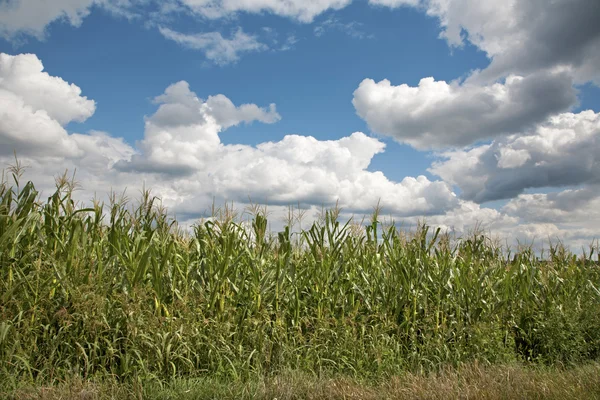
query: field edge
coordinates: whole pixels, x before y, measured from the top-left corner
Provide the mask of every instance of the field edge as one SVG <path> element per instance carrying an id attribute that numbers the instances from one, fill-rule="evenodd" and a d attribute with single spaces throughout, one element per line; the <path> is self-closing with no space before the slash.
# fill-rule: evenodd
<path id="1" fill-rule="evenodd" d="M 341 376 L 333 377 L 318 377 L 300 372 L 292 371 L 268 378 L 253 377 L 245 381 L 227 381 L 212 377 L 178 380 L 165 384 L 151 382 L 134 384 L 121 384 L 114 382 L 98 382 L 75 380 L 50 387 L 42 386 L 24 386 L 2 394 L 3 398 L 18 400 L 59 400 L 149 399 L 154 400 L 183 399 L 267 399 L 271 400 L 316 399 L 330 400 L 345 399 L 444 399 L 600 399 L 600 363 L 596 362 L 568 368 L 526 366 L 518 364 L 483 366 L 474 364 L 455 369 L 449 368 L 437 373 L 425 374 L 408 373 L 375 382 L 363 382 Z"/>

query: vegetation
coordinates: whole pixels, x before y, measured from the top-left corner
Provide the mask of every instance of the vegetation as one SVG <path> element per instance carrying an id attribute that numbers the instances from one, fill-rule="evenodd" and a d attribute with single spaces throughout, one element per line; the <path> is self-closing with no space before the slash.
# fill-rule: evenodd
<path id="1" fill-rule="evenodd" d="M 59 178 L 56 192 L 42 202 L 32 183 L 20 185 L 20 170 L 13 167 L 11 181 L 3 178 L 0 188 L 0 380 L 3 390 L 15 390 L 25 384 L 41 387 L 79 379 L 83 382 L 111 382 L 148 387 L 173 382 L 233 381 L 238 382 L 271 382 L 293 371 L 318 386 L 323 378 L 337 376 L 374 382 L 411 373 L 418 375 L 471 365 L 483 368 L 524 362 L 545 366 L 581 365 L 600 356 L 600 271 L 596 247 L 577 257 L 558 245 L 551 245 L 542 262 L 530 248 L 512 254 L 477 232 L 459 240 L 424 226 L 412 235 L 381 224 L 376 210 L 367 226 L 338 222 L 338 210 L 325 211 L 321 220 L 298 232 L 293 226 L 295 215 L 283 231 L 271 236 L 264 209 L 254 207 L 250 220 L 242 223 L 228 208 L 214 211 L 215 217 L 196 225 L 192 232 L 181 230 L 147 191 L 135 205 L 114 196 L 109 204 L 97 202 L 85 209 L 73 200 L 74 183 Z M 598 373 L 596 363 L 585 373 Z"/>
<path id="2" fill-rule="evenodd" d="M 557 400 L 572 399 L 600 399 L 600 364 L 591 364 L 566 369 L 527 367 L 517 365 L 489 366 L 471 364 L 455 369 L 445 369 L 428 375 L 408 373 L 378 382 L 367 382 L 345 377 L 327 378 L 299 373 L 286 373 L 275 376 L 258 377 L 245 381 L 229 381 L 210 377 L 174 380 L 167 384 L 151 383 L 145 385 L 108 382 L 96 383 L 77 380 L 50 387 L 23 387 L 9 395 L 9 399 L 30 400 L 94 400 L 98 399 L 199 400 L 205 399 L 234 400 L 297 400 L 301 399 L 322 400 L 414 400 L 421 399 L 436 400 L 463 399 L 492 400 L 553 399 Z"/>

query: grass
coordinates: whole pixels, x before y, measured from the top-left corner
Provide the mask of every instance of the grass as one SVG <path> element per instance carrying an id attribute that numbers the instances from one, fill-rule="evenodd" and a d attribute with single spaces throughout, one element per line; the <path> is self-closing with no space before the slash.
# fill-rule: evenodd
<path id="1" fill-rule="evenodd" d="M 576 377 L 597 374 L 598 365 L 579 367 L 598 360 L 600 353 L 600 274 L 596 247 L 577 257 L 559 245 L 551 245 L 542 260 L 528 247 L 512 253 L 479 233 L 456 239 L 425 226 L 410 235 L 392 225 L 382 226 L 377 209 L 366 226 L 338 221 L 339 209 L 325 211 L 322 218 L 303 230 L 298 229 L 299 213 L 293 214 L 283 232 L 269 233 L 265 210 L 255 207 L 243 222 L 228 208 L 214 211 L 214 218 L 198 223 L 191 232 L 181 230 L 147 191 L 134 203 L 113 196 L 108 205 L 97 201 L 85 208 L 73 200 L 74 183 L 62 178 L 57 180 L 57 191 L 42 201 L 32 182 L 21 185 L 18 165 L 10 170 L 12 177 L 0 182 L 0 390 L 25 396 L 23 387 L 44 388 L 77 387 L 77 382 L 94 397 L 95 391 L 155 388 L 166 397 L 183 385 L 198 393 L 213 388 L 221 397 L 231 387 L 224 382 L 238 382 L 231 390 L 246 390 L 250 395 L 284 398 L 309 398 L 322 392 L 335 399 L 337 384 L 366 391 L 360 396 L 400 396 L 400 388 L 413 381 L 433 391 L 442 384 L 452 393 L 480 389 L 468 385 L 470 377 L 495 390 L 504 390 L 494 374 L 510 373 L 518 363 L 551 368 L 569 366 L 575 380 L 570 384 L 561 379 L 571 372 L 559 373 L 517 369 L 525 391 L 547 384 L 558 394 L 562 390 L 598 390 Z M 52 396 L 56 389 L 37 394 Z M 452 386 L 453 379 L 464 384 Z"/>
<path id="2" fill-rule="evenodd" d="M 445 369 L 433 374 L 405 374 L 387 379 L 378 383 L 360 381 L 346 378 L 319 378 L 303 373 L 285 373 L 275 377 L 231 382 L 210 378 L 178 380 L 165 384 L 133 385 L 113 383 L 97 383 L 74 381 L 51 387 L 23 387 L 10 394 L 8 399 L 31 400 L 134 399 L 138 398 L 162 400 L 241 399 L 287 400 L 304 399 L 340 400 L 413 399 L 438 399 L 442 400 L 457 399 L 600 399 L 600 364 L 594 363 L 567 369 L 559 368 L 535 368 L 518 365 L 491 366 L 485 367 L 473 364 L 456 369 Z"/>

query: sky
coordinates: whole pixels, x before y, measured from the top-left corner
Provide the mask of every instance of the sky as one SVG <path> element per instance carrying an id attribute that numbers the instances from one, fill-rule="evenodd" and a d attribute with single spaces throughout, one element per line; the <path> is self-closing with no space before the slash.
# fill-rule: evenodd
<path id="1" fill-rule="evenodd" d="M 422 221 L 462 235 L 481 227 L 513 245 L 561 241 L 576 251 L 587 247 L 600 236 L 600 29 L 600 3 L 596 0 L 167 0 L 0 0 L 0 166 L 6 168 L 17 158 L 27 167 L 24 179 L 32 180 L 44 195 L 51 192 L 56 178 L 68 170 L 80 185 L 76 197 L 83 202 L 124 191 L 134 199 L 145 186 L 185 225 L 207 216 L 213 205 L 232 202 L 241 210 L 254 203 L 267 204 L 274 230 L 281 227 L 291 205 L 303 210 L 307 219 L 316 218 L 321 209 L 340 205 L 344 218 L 368 216 L 379 203 L 385 216 L 408 228 Z"/>

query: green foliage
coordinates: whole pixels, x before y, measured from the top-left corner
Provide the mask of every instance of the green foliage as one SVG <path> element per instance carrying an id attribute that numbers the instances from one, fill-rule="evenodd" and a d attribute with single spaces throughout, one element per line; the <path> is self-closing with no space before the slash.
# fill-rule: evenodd
<path id="1" fill-rule="evenodd" d="M 476 362 L 490 364 L 522 360 L 545 363 L 573 363 L 599 358 L 600 346 L 600 270 L 592 252 L 579 258 L 556 245 L 542 261 L 529 248 L 511 256 L 479 233 L 457 240 L 424 226 L 411 236 L 380 223 L 377 210 L 364 230 L 338 221 L 339 210 L 326 211 L 320 221 L 296 234 L 290 225 L 276 235 L 269 235 L 266 213 L 257 207 L 249 224 L 241 223 L 229 208 L 215 211 L 215 217 L 195 226 L 193 232 L 181 231 L 147 190 L 135 206 L 114 197 L 108 205 L 97 202 L 90 208 L 79 207 L 73 199 L 74 185 L 63 177 L 57 181 L 57 191 L 41 203 L 32 182 L 19 186 L 19 172 L 14 170 L 12 186 L 5 180 L 0 185 L 0 380 L 14 386 L 23 381 L 54 384 L 68 377 L 108 377 L 131 383 L 208 376 L 242 379 L 298 369 L 310 374 L 344 374 L 356 377 L 377 377 L 409 371 L 434 371 L 444 366 Z"/>

